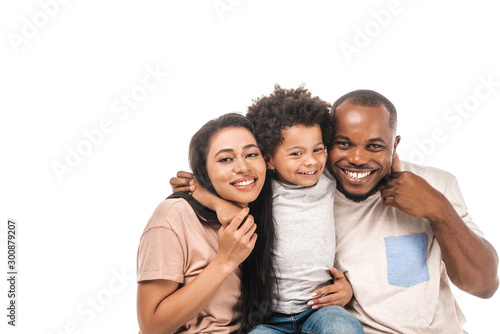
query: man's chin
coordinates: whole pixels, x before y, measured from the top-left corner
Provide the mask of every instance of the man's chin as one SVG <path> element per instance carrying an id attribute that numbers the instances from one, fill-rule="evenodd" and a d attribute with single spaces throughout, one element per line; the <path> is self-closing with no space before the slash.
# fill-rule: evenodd
<path id="1" fill-rule="evenodd" d="M 357 203 L 365 201 L 367 199 L 378 191 L 379 185 L 380 184 L 378 184 L 368 192 L 363 194 L 356 194 L 348 192 L 339 182 L 337 185 L 338 190 L 347 198 L 347 199 Z"/>

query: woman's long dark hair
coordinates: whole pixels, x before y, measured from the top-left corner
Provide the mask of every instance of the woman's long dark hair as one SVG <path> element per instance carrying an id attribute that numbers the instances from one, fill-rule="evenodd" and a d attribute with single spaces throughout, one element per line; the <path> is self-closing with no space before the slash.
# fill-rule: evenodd
<path id="1" fill-rule="evenodd" d="M 257 227 L 256 232 L 258 236 L 255 247 L 249 256 L 241 265 L 242 277 L 241 287 L 242 295 L 242 325 L 239 332 L 247 333 L 255 326 L 261 323 L 264 317 L 270 314 L 275 286 L 275 272 L 271 252 L 274 246 L 275 232 L 272 214 L 272 191 L 271 180 L 272 176 L 268 173 L 262 189 L 257 199 L 248 205 Z M 243 115 L 235 113 L 229 113 L 208 122 L 199 129 L 192 138 L 189 147 L 189 160 L 191 169 L 198 183 L 218 196 L 208 176 L 206 164 L 211 139 L 216 133 L 225 128 L 236 127 L 245 128 L 253 134 L 254 130 L 253 124 Z M 175 192 L 167 198 L 183 198 L 190 204 L 201 223 L 209 225 L 219 224 L 215 212 L 202 205 L 186 192 Z"/>
<path id="2" fill-rule="evenodd" d="M 270 315 L 272 308 L 272 302 L 277 292 L 275 289 L 276 273 L 274 267 L 274 260 L 272 254 L 275 242 L 275 228 L 273 220 L 272 207 L 272 187 L 271 182 L 272 176 L 268 170 L 265 183 L 258 199 L 250 204 L 250 212 L 254 217 L 257 227 L 256 232 L 258 236 L 255 247 L 251 253 L 241 266 L 242 274 L 242 281 L 241 285 L 242 297 L 242 323 L 239 333 L 246 333 L 263 321 L 266 316 Z"/>

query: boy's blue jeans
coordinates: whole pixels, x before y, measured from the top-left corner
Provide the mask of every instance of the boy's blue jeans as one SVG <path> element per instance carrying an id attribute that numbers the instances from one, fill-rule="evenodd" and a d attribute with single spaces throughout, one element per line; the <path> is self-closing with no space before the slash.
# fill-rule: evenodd
<path id="1" fill-rule="evenodd" d="M 278 313 L 274 313 L 265 319 L 263 323 L 253 328 L 250 334 L 286 333 L 298 334 L 299 333 L 324 334 L 353 334 L 364 333 L 361 323 L 348 312 L 344 309 L 338 306 L 329 306 L 314 310 L 310 308 L 298 314 L 289 315 Z"/>

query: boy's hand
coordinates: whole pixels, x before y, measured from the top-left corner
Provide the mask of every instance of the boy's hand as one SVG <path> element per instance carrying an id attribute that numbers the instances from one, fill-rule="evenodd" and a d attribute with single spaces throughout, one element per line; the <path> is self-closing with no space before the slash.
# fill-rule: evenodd
<path id="1" fill-rule="evenodd" d="M 307 303 L 314 309 L 318 309 L 327 306 L 331 305 L 335 305 L 343 307 L 350 301 L 353 295 L 353 291 L 351 285 L 347 280 L 342 272 L 332 267 L 331 271 L 333 278 L 334 283 L 314 291 L 313 294 L 314 299 L 311 300 Z"/>
<path id="2" fill-rule="evenodd" d="M 187 191 L 191 192 L 194 191 L 194 187 L 192 190 L 189 181 L 194 180 L 194 176 L 192 173 L 183 171 L 178 171 L 177 176 L 170 179 L 170 184 L 172 188 L 172 192 Z"/>

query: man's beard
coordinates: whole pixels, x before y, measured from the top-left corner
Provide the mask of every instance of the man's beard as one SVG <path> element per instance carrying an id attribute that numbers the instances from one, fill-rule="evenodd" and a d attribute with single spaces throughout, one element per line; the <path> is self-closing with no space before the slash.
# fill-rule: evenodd
<path id="1" fill-rule="evenodd" d="M 346 191 L 346 190 L 341 183 L 342 182 L 337 182 L 337 188 L 347 199 L 357 203 L 364 201 L 377 192 L 381 184 L 385 183 L 390 173 L 389 173 L 384 177 L 368 192 L 364 194 L 353 194 Z"/>

